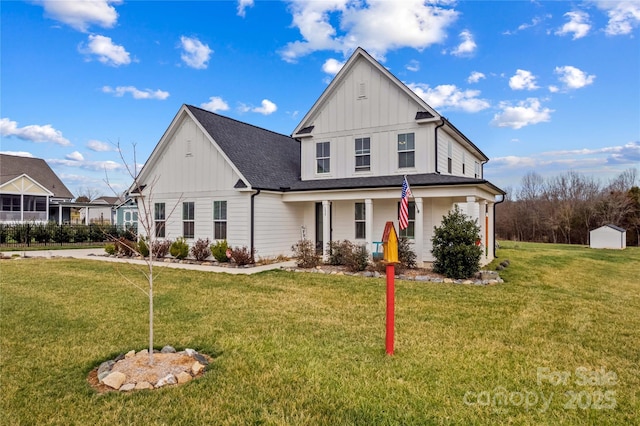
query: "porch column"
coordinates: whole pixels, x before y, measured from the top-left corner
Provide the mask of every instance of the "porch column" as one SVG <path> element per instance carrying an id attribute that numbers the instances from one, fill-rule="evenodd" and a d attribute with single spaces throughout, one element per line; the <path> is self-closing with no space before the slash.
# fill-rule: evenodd
<path id="1" fill-rule="evenodd" d="M 369 253 L 372 253 L 373 243 L 373 208 L 372 199 L 365 199 L 365 228 L 366 244 L 366 248 Z"/>
<path id="2" fill-rule="evenodd" d="M 46 203 L 46 210 L 45 208 L 46 214 L 46 221 L 48 224 L 49 220 L 49 213 L 50 215 L 49 209 L 50 205 L 49 204 L 49 196 L 47 196 L 45 197 Z"/>
<path id="3" fill-rule="evenodd" d="M 466 197 L 467 205 L 467 214 L 471 219 L 472 220 L 477 220 L 478 218 L 478 208 L 476 204 L 476 198 L 472 196 L 468 197 Z"/>
<path id="4" fill-rule="evenodd" d="M 58 224 L 61 225 L 63 220 L 62 217 L 63 219 L 62 209 L 62 205 L 59 204 L 58 207 L 58 215 L 59 217 Z"/>
<path id="5" fill-rule="evenodd" d="M 487 254 L 487 258 L 489 261 L 494 259 L 495 236 L 494 221 L 494 202 L 488 202 L 487 209 L 488 207 L 487 214 L 488 231 Z"/>
<path id="6" fill-rule="evenodd" d="M 322 200 L 322 214 L 323 218 L 322 222 L 323 248 L 323 258 L 325 261 L 328 260 L 329 256 L 328 244 L 330 240 L 330 229 L 331 205 L 329 200 Z"/>
<path id="7" fill-rule="evenodd" d="M 424 250 L 424 221 L 423 198 L 414 198 L 415 206 L 415 221 L 414 250 L 416 254 L 416 259 L 418 266 L 423 266 L 423 261 L 425 256 L 423 252 Z"/>
<path id="8" fill-rule="evenodd" d="M 20 206 L 21 204 L 20 211 L 20 222 L 23 223 L 24 223 L 24 194 L 21 193 L 20 198 L 21 196 L 21 201 Z"/>
<path id="9" fill-rule="evenodd" d="M 482 253 L 482 258 L 484 259 L 484 263 L 486 263 L 488 246 L 487 232 L 486 219 L 487 221 L 486 212 L 487 201 L 484 200 L 478 203 L 478 224 L 480 228 L 480 240 L 482 243 L 483 252 Z"/>

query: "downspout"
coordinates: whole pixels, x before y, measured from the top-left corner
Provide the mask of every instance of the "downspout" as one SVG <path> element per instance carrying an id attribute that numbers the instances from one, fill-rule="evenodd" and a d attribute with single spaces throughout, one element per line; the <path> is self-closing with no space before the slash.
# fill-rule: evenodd
<path id="1" fill-rule="evenodd" d="M 251 195 L 250 212 L 251 219 L 250 226 L 250 252 L 253 260 L 253 256 L 255 248 L 254 243 L 255 218 L 254 215 L 255 207 L 255 203 L 254 198 L 261 193 L 261 189 L 256 189 L 256 192 Z"/>
<path id="2" fill-rule="evenodd" d="M 505 195 L 502 195 L 502 199 L 498 202 L 495 202 L 493 206 L 493 211 L 494 209 L 493 216 L 493 233 L 494 237 L 493 252 L 493 257 L 497 259 L 496 250 L 496 243 L 495 239 L 496 233 L 496 205 L 504 202 L 505 200 Z"/>
<path id="3" fill-rule="evenodd" d="M 440 174 L 439 170 L 438 169 L 438 129 L 444 126 L 446 120 L 443 116 L 441 119 L 441 123 L 435 127 L 434 131 L 435 147 L 435 172 L 436 174 Z"/>

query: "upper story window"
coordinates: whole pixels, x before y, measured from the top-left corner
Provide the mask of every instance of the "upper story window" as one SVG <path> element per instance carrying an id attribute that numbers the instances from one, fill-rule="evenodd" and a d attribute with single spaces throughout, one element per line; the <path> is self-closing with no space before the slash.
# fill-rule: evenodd
<path id="1" fill-rule="evenodd" d="M 366 216 L 365 203 L 357 202 L 355 204 L 355 239 L 366 239 Z"/>
<path id="2" fill-rule="evenodd" d="M 183 202 L 183 238 L 194 238 L 195 232 L 195 202 Z"/>
<path id="3" fill-rule="evenodd" d="M 450 141 L 448 141 L 448 154 L 447 169 L 449 174 L 453 173 L 452 172 L 452 161 L 453 153 L 452 142 Z"/>
<path id="4" fill-rule="evenodd" d="M 481 178 L 480 173 L 480 165 L 477 161 L 475 162 L 474 163 L 474 178 Z"/>
<path id="5" fill-rule="evenodd" d="M 166 212 L 165 203 L 155 203 L 154 212 L 155 236 L 159 238 L 165 238 L 165 230 Z"/>
<path id="6" fill-rule="evenodd" d="M 364 138 L 355 138 L 355 171 L 366 171 L 370 170 L 370 137 Z"/>
<path id="7" fill-rule="evenodd" d="M 466 171 L 466 158 L 464 150 L 462 153 L 462 175 L 465 175 Z"/>
<path id="8" fill-rule="evenodd" d="M 219 240 L 223 240 L 227 238 L 227 201 L 214 201 L 214 210 L 213 214 L 214 226 L 214 239 Z"/>
<path id="9" fill-rule="evenodd" d="M 330 172 L 330 142 L 320 142 L 316 144 L 316 162 L 317 166 L 316 173 L 321 174 Z"/>
<path id="10" fill-rule="evenodd" d="M 406 168 L 415 167 L 415 140 L 414 133 L 407 133 L 405 134 L 398 134 L 398 142 L 397 146 L 398 150 L 398 168 Z"/>

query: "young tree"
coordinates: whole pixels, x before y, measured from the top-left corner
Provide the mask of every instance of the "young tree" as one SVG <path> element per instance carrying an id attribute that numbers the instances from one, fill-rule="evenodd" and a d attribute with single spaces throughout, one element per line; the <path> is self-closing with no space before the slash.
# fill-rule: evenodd
<path id="1" fill-rule="evenodd" d="M 436 259 L 433 264 L 433 271 L 444 274 L 450 278 L 460 279 L 470 277 L 480 269 L 480 260 L 483 248 L 476 244 L 480 234 L 480 229 L 476 221 L 463 214 L 456 204 L 454 209 L 444 216 L 440 227 L 434 227 L 434 235 L 432 239 L 432 253 Z"/>
<path id="2" fill-rule="evenodd" d="M 127 279 L 127 281 L 143 292 L 148 297 L 149 321 L 149 364 L 154 365 L 153 347 L 154 337 L 154 262 L 156 258 L 154 247 L 159 242 L 156 236 L 153 201 L 155 192 L 155 187 L 158 182 L 158 176 L 154 177 L 149 181 L 141 182 L 138 170 L 138 164 L 136 160 L 136 145 L 133 143 L 133 166 L 127 161 L 119 142 L 115 146 L 125 170 L 133 182 L 128 193 L 135 200 L 138 207 L 138 239 L 144 238 L 144 242 L 148 248 L 148 257 L 141 253 L 141 244 L 134 244 L 131 248 L 135 253 L 143 258 L 145 262 L 145 268 L 142 272 L 146 280 L 146 288 L 140 286 L 136 283 Z M 181 196 L 165 217 L 165 221 L 169 220 L 180 202 Z M 113 190 L 107 176 L 104 182 Z M 114 241 L 118 238 L 111 237 Z"/>

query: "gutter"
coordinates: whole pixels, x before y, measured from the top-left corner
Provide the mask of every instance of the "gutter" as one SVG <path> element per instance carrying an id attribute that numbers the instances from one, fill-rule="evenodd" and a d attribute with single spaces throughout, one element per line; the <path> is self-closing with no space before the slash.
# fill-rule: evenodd
<path id="1" fill-rule="evenodd" d="M 494 238 L 493 253 L 493 257 L 497 259 L 496 252 L 496 243 L 495 239 L 496 233 L 496 205 L 504 202 L 505 200 L 505 195 L 507 194 L 502 194 L 502 199 L 498 202 L 494 203 L 493 208 L 493 232 Z"/>
<path id="2" fill-rule="evenodd" d="M 441 117 L 441 123 L 435 127 L 434 131 L 435 147 L 435 172 L 436 174 L 440 174 L 439 170 L 438 169 L 438 129 L 442 127 L 443 127 L 447 120 L 443 117 Z"/>
<path id="3" fill-rule="evenodd" d="M 261 189 L 256 189 L 256 192 L 251 195 L 250 210 L 250 247 L 252 258 L 254 261 L 253 256 L 255 248 L 254 242 L 255 220 L 255 202 L 254 198 L 261 193 Z"/>

